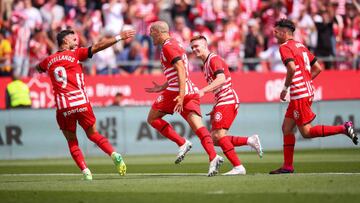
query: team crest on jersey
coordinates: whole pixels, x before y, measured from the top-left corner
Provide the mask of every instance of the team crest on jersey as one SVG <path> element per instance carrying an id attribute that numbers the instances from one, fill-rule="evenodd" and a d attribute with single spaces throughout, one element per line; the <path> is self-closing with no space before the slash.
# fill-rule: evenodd
<path id="1" fill-rule="evenodd" d="M 221 121 L 222 120 L 222 116 L 221 112 L 216 112 L 214 116 L 214 120 L 217 122 Z"/>
<path id="2" fill-rule="evenodd" d="M 162 102 L 164 98 L 163 95 L 162 95 L 158 96 L 158 98 L 156 100 L 157 104 L 158 103 Z"/>
<path id="3" fill-rule="evenodd" d="M 295 119 L 295 120 L 299 119 L 300 113 L 296 110 L 293 111 L 293 115 Z"/>

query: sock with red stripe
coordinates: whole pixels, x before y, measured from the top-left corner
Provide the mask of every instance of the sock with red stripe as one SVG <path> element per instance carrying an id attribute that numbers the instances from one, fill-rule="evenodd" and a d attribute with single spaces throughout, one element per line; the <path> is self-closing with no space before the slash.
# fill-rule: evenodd
<path id="1" fill-rule="evenodd" d="M 211 161 L 212 160 L 216 157 L 216 152 L 214 146 L 214 144 L 209 132 L 205 127 L 200 127 L 202 128 L 197 129 L 195 133 L 199 138 L 203 147 L 209 156 L 209 160 Z"/>
<path id="2" fill-rule="evenodd" d="M 294 153 L 295 139 L 295 135 L 293 134 L 287 134 L 289 135 L 284 135 L 283 139 L 284 143 L 283 148 L 284 159 L 284 163 L 283 168 L 291 170 L 293 170 L 293 157 Z"/>
<path id="3" fill-rule="evenodd" d="M 232 144 L 232 145 L 236 147 L 236 146 L 240 146 L 247 145 L 247 143 L 248 137 L 234 136 L 227 136 L 230 141 Z"/>
<path id="4" fill-rule="evenodd" d="M 93 134 L 88 138 L 93 142 L 99 147 L 107 154 L 108 154 L 110 157 L 113 151 L 114 153 L 114 150 L 112 146 L 109 142 L 107 138 L 101 135 L 101 134 L 97 132 Z"/>
<path id="5" fill-rule="evenodd" d="M 81 170 L 81 171 L 87 168 L 87 166 L 86 164 L 82 153 L 81 150 L 78 145 L 78 141 L 76 139 L 74 140 L 67 141 L 68 143 L 69 148 L 71 155 L 73 159 L 77 165 Z"/>
<path id="6" fill-rule="evenodd" d="M 223 152 L 228 159 L 232 164 L 235 167 L 241 165 L 241 163 L 238 157 L 237 156 L 236 152 L 235 152 L 233 144 L 231 143 L 228 136 L 221 137 L 218 141 L 219 146 L 222 148 Z"/>
<path id="7" fill-rule="evenodd" d="M 164 136 L 176 143 L 179 146 L 181 146 L 186 143 L 185 142 L 186 140 L 182 137 L 176 133 L 176 132 L 171 125 L 164 120 L 160 118 L 156 119 L 155 120 L 149 124 Z"/>
<path id="8" fill-rule="evenodd" d="M 319 126 L 315 126 L 311 128 L 310 129 L 310 133 L 309 133 L 312 138 L 319 137 L 324 137 L 333 135 L 340 134 L 345 132 L 345 127 L 343 125 L 335 126 L 331 126 L 317 125 Z"/>

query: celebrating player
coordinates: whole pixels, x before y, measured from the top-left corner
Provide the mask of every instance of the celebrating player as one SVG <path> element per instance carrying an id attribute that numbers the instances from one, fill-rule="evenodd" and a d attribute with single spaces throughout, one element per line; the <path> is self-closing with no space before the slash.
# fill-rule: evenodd
<path id="1" fill-rule="evenodd" d="M 84 75 L 82 70 L 82 66 L 80 62 L 92 57 L 92 55 L 117 43 L 118 41 L 133 37 L 136 31 L 132 30 L 123 31 L 115 37 L 105 38 L 92 46 L 85 48 L 78 48 L 78 40 L 74 31 L 70 30 L 63 30 L 57 34 L 57 40 L 60 50 L 44 59 L 37 67 L 38 72 L 45 72 L 47 71 L 52 83 L 57 110 L 56 115 L 57 122 L 65 137 L 68 143 L 69 149 L 73 159 L 82 172 L 85 180 L 92 180 L 92 175 L 86 164 L 76 136 L 76 124 L 79 123 L 86 133 L 87 137 L 112 158 L 120 175 L 125 175 L 126 171 L 126 166 L 121 155 L 115 151 L 107 139 L 96 130 L 95 120 L 96 120 L 85 89 Z"/>
<path id="2" fill-rule="evenodd" d="M 154 45 L 159 45 L 162 47 L 160 57 L 163 71 L 168 81 L 161 85 L 154 83 L 154 87 L 150 88 L 146 88 L 146 92 L 162 92 L 162 93 L 153 104 L 148 116 L 147 122 L 164 136 L 176 143 L 179 147 L 179 151 L 175 163 L 180 163 L 184 158 L 186 154 L 192 147 L 192 143 L 177 134 L 171 125 L 162 119 L 163 116 L 177 112 L 187 121 L 192 129 L 200 139 L 202 145 L 209 156 L 210 165 L 208 173 L 208 176 L 213 176 L 217 174 L 219 168 L 223 162 L 223 158 L 216 154 L 213 142 L 208 131 L 203 124 L 201 118 L 200 104 L 198 90 L 188 77 L 188 60 L 185 51 L 179 43 L 170 37 L 168 23 L 161 21 L 157 21 L 152 24 L 150 28 L 150 36 L 152 37 Z"/>
<path id="3" fill-rule="evenodd" d="M 202 60 L 204 64 L 203 71 L 208 84 L 208 85 L 203 88 L 199 91 L 200 97 L 209 92 L 214 92 L 216 102 L 211 113 L 211 122 L 212 126 L 211 135 L 216 145 L 220 146 L 226 156 L 233 166 L 232 170 L 223 175 L 246 175 L 246 170 L 237 156 L 233 146 L 239 146 L 248 145 L 255 149 L 261 158 L 263 153 L 258 135 L 254 135 L 249 137 L 232 136 L 228 136 L 227 132 L 235 118 L 238 112 L 239 102 L 238 96 L 232 86 L 231 78 L 228 66 L 224 60 L 219 56 L 209 51 L 207 41 L 205 37 L 201 35 L 191 38 L 191 47 L 194 54 Z"/>
<path id="4" fill-rule="evenodd" d="M 320 125 L 312 127 L 311 122 L 315 119 L 316 115 L 312 112 L 311 107 L 314 95 L 314 88 L 312 82 L 321 71 L 322 69 L 315 56 L 302 44 L 293 39 L 293 33 L 295 30 L 295 26 L 292 21 L 285 19 L 281 19 L 275 23 L 274 34 L 280 45 L 280 52 L 282 60 L 287 69 L 287 72 L 284 87 L 280 95 L 280 99 L 284 101 L 287 94 L 290 88 L 290 102 L 288 106 L 282 126 L 284 146 L 283 150 L 284 156 L 284 163 L 282 167 L 269 173 L 271 174 L 294 173 L 293 161 L 293 157 L 295 142 L 295 137 L 293 131 L 296 125 L 304 139 L 305 138 L 324 137 L 339 134 L 345 134 L 352 140 L 354 144 L 358 144 L 358 139 L 355 133 L 352 122 L 348 121 L 342 125 L 336 126 L 330 126 Z"/>

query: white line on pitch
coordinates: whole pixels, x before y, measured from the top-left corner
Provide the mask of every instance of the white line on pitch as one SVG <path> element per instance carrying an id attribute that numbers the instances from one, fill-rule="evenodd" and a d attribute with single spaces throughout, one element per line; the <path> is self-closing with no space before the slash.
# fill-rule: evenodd
<path id="1" fill-rule="evenodd" d="M 127 173 L 126 176 L 204 176 L 207 174 L 203 173 Z M 22 173 L 24 174 L 0 174 L 0 176 L 76 176 L 83 175 L 80 173 L 57 173 L 37 174 L 26 174 Z M 284 174 L 285 175 L 295 175 L 293 176 L 299 175 L 303 176 L 324 175 L 360 175 L 360 173 L 351 173 L 331 172 L 325 172 L 323 173 L 304 173 Z M 116 173 L 95 173 L 92 175 L 97 176 L 118 176 L 118 174 Z M 257 173 L 255 174 L 250 174 L 253 175 L 268 175 L 265 173 Z"/>

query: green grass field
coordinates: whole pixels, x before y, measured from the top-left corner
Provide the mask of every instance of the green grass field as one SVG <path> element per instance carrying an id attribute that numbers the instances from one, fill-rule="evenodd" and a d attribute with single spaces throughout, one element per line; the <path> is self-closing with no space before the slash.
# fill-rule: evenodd
<path id="1" fill-rule="evenodd" d="M 296 151 L 295 160 L 295 174 L 287 175 L 268 175 L 269 171 L 280 166 L 282 162 L 282 152 L 265 152 L 264 159 L 259 159 L 254 152 L 241 153 L 240 157 L 247 170 L 248 175 L 227 177 L 221 175 L 209 178 L 205 176 L 208 169 L 207 156 L 199 154 L 189 154 L 181 165 L 172 164 L 176 155 L 146 156 L 130 156 L 124 157 L 128 167 L 128 172 L 125 177 L 121 177 L 116 174 L 111 159 L 107 157 L 95 158 L 87 158 L 88 165 L 93 174 L 94 181 L 82 181 L 82 176 L 70 157 L 65 159 L 18 160 L 12 161 L 0 161 L 0 203 L 13 202 L 19 203 L 28 202 L 50 202 L 54 203 L 75 202 L 79 203 L 86 202 L 154 202 L 158 203 L 189 202 L 217 202 L 221 203 L 230 202 L 330 202 L 358 202 L 360 198 L 360 149 L 311 150 L 303 151 Z M 221 173 L 231 170 L 231 166 L 227 161 L 221 169 Z"/>

